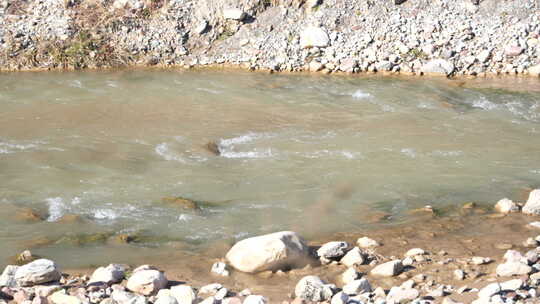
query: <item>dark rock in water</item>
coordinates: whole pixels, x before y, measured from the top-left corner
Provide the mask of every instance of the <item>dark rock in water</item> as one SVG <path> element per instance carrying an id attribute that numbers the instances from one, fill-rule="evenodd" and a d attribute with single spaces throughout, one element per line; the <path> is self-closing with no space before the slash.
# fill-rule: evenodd
<path id="1" fill-rule="evenodd" d="M 68 243 L 77 246 L 82 246 L 92 244 L 102 244 L 106 242 L 113 233 L 109 232 L 101 232 L 97 233 L 83 234 L 68 235 L 64 237 L 57 241 L 57 243 Z"/>
<path id="2" fill-rule="evenodd" d="M 210 152 L 217 156 L 220 156 L 221 154 L 218 144 L 214 142 L 208 142 L 205 146 L 206 149 Z"/>
<path id="3" fill-rule="evenodd" d="M 193 210 L 198 210 L 200 209 L 198 205 L 195 201 L 181 197 L 165 197 L 161 200 L 166 203 L 173 204 L 184 209 Z"/>
<path id="4" fill-rule="evenodd" d="M 399 5 L 407 1 L 408 0 L 394 0 L 394 4 L 397 5 Z"/>

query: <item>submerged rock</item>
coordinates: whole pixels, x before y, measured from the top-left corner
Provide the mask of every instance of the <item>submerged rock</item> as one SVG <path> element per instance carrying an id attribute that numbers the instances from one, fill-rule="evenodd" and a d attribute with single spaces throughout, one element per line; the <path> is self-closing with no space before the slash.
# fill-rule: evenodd
<path id="1" fill-rule="evenodd" d="M 46 283 L 54 281 L 58 281 L 61 277 L 61 274 L 58 267 L 53 261 L 46 259 L 39 259 L 30 263 L 20 267 L 16 270 L 14 278 L 20 286 L 30 286 L 38 284 Z"/>
<path id="2" fill-rule="evenodd" d="M 20 221 L 33 222 L 43 221 L 44 219 L 41 215 L 32 209 L 30 208 L 21 208 L 15 212 L 15 219 Z"/>
<path id="3" fill-rule="evenodd" d="M 180 207 L 184 209 L 191 210 L 198 210 L 200 209 L 198 205 L 195 201 L 186 198 L 180 197 L 165 197 L 161 199 L 163 202 L 175 205 L 175 206 Z"/>
<path id="4" fill-rule="evenodd" d="M 309 252 L 308 247 L 303 239 L 294 232 L 288 231 L 274 233 L 245 239 L 235 244 L 226 255 L 226 258 L 233 267 L 244 272 L 252 273 L 270 270 L 282 269 L 301 265 L 307 261 Z"/>

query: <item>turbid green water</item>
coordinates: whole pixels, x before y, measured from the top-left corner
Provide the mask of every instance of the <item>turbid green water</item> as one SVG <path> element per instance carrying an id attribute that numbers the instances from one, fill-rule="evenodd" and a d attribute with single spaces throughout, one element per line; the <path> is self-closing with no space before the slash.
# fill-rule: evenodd
<path id="1" fill-rule="evenodd" d="M 34 253 L 53 258 L 65 266 L 74 267 L 113 260 L 128 262 L 143 256 L 151 256 L 158 250 L 182 250 L 195 252 L 218 241 L 227 241 L 279 230 L 296 230 L 309 239 L 325 233 L 359 230 L 372 227 L 371 212 L 384 212 L 391 216 L 383 224 L 405 222 L 409 210 L 429 204 L 439 208 L 459 206 L 464 202 L 473 201 L 490 206 L 503 197 L 518 199 L 521 189 L 540 185 L 540 93 L 526 90 L 474 89 L 455 86 L 446 81 L 419 79 L 320 77 L 221 72 L 122 71 L 118 72 L 44 73 L 0 74 L 0 251 L 2 261 L 39 241 L 44 244 L 33 249 Z M 162 202 L 162 197 L 181 196 L 204 202 L 200 211 L 188 211 Z M 32 208 L 46 220 L 36 222 L 20 221 L 14 217 L 24 207 Z M 115 245 L 114 236 L 123 233 L 139 234 L 138 242 L 127 246 Z M 81 216 L 82 221 L 67 224 L 59 221 L 66 214 Z M 210 141 L 218 144 L 221 156 L 213 154 L 204 147 Z"/>

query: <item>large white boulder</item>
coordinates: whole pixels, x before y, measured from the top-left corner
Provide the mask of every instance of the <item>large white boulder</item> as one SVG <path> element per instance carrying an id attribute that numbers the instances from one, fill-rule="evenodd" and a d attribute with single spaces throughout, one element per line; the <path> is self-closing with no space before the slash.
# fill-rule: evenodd
<path id="1" fill-rule="evenodd" d="M 23 286 L 30 286 L 54 281 L 58 281 L 61 277 L 61 274 L 58 267 L 55 262 L 47 259 L 39 259 L 18 268 L 15 272 L 14 278 L 18 285 Z"/>
<path id="2" fill-rule="evenodd" d="M 329 37 L 325 30 L 319 27 L 315 26 L 309 26 L 304 28 L 300 35 L 300 44 L 301 48 L 305 48 L 318 47 L 322 48 L 328 46 L 330 41 Z"/>
<path id="3" fill-rule="evenodd" d="M 157 293 L 161 289 L 165 288 L 169 282 L 163 273 L 157 270 L 149 269 L 151 270 L 141 270 L 134 272 L 128 280 L 126 287 L 130 290 L 136 293 L 143 295 L 149 295 Z"/>
<path id="4" fill-rule="evenodd" d="M 122 265 L 114 264 L 110 264 L 105 267 L 100 267 L 95 270 L 92 275 L 89 281 L 89 284 L 101 282 L 107 284 L 111 284 L 121 282 L 125 275 L 125 269 Z"/>
<path id="5" fill-rule="evenodd" d="M 523 213 L 533 215 L 540 215 L 540 189 L 535 189 L 530 193 L 527 201 L 522 210 Z"/>
<path id="6" fill-rule="evenodd" d="M 245 239 L 235 244 L 226 255 L 226 258 L 233 267 L 243 272 L 252 273 L 268 270 L 281 268 L 287 266 L 294 266 L 305 261 L 308 255 L 309 251 L 308 247 L 303 239 L 294 232 L 288 231 L 284 231 Z"/>

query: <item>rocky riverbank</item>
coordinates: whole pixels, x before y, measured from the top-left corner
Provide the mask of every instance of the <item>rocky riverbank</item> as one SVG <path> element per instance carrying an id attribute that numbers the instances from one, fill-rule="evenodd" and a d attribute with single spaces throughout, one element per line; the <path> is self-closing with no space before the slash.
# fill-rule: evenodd
<path id="1" fill-rule="evenodd" d="M 250 0 L 228 1 L 199 0 L 195 1 L 165 0 L 23 0 L 7 1 L 0 1 L 0 70 L 13 70 L 102 68 L 149 65 L 183 67 L 216 65 L 237 66 L 253 70 L 363 73 L 376 72 L 411 74 L 435 74 L 451 76 L 468 75 L 507 74 L 540 75 L 540 5 L 537 0 L 512 1 L 504 0 L 486 0 L 478 2 L 467 0 L 447 1 L 408 0 L 398 5 L 393 1 L 309 0 L 282 1 L 278 0 Z"/>
<path id="2" fill-rule="evenodd" d="M 524 206 L 504 198 L 494 206 L 495 213 L 489 214 L 483 220 L 491 219 L 496 239 L 491 239 L 489 235 L 480 236 L 476 247 L 474 238 L 463 243 L 471 243 L 470 252 L 458 249 L 455 242 L 439 241 L 435 234 L 439 232 L 432 228 L 433 237 L 427 249 L 411 245 L 421 243 L 422 228 L 415 230 L 411 238 L 398 241 L 389 233 L 358 237 L 353 241 L 336 240 L 315 245 L 309 244 L 295 232 L 286 231 L 245 239 L 237 243 L 207 270 L 215 283 L 198 284 L 197 278 L 183 279 L 182 270 L 163 271 L 153 266 L 143 265 L 132 269 L 129 265 L 112 264 L 79 274 L 73 270 L 70 274 L 63 273 L 54 261 L 41 258 L 34 261 L 31 252 L 24 252 L 18 259 L 24 266 L 7 265 L 0 277 L 0 302 L 23 304 L 116 304 L 244 303 L 448 303 L 536 303 L 540 301 L 537 293 L 540 286 L 540 237 L 534 235 L 540 226 L 533 216 L 540 216 L 540 189 L 531 191 Z M 520 229 L 505 220 L 516 217 L 529 231 L 518 240 L 512 233 Z M 240 284 L 242 276 L 257 277 L 266 282 L 249 288 Z M 286 283 L 277 290 L 271 287 L 276 278 Z M 431 208 L 424 208 L 421 212 L 429 214 Z M 464 208 L 468 210 L 475 208 L 469 204 Z"/>

